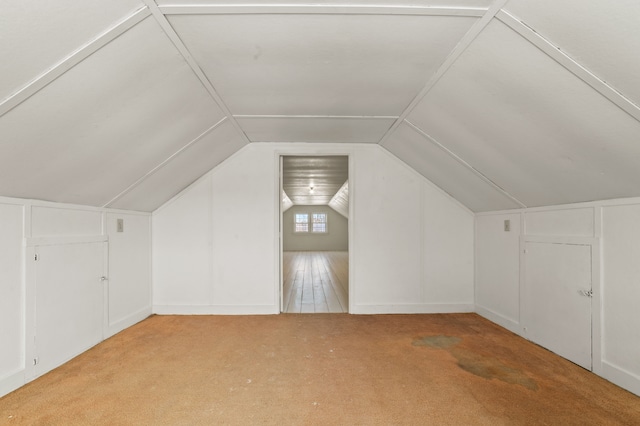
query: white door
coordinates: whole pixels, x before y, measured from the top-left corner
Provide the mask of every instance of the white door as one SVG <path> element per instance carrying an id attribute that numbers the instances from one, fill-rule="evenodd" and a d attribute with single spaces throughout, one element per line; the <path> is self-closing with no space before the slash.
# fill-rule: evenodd
<path id="1" fill-rule="evenodd" d="M 43 246 L 36 247 L 37 259 L 35 263 L 36 296 L 35 325 L 36 323 L 35 350 L 38 361 L 35 374 L 40 375 L 58 366 L 101 341 L 103 337 L 104 303 L 103 262 L 104 246 L 102 242 L 90 243 Z"/>
<path id="2" fill-rule="evenodd" d="M 591 270 L 592 254 L 590 245 L 555 244 L 532 242 L 527 242 L 525 246 L 526 250 L 525 277 L 522 313 L 521 321 L 527 338 L 585 368 L 591 370 L 592 363 L 591 285 L 592 281 Z"/>

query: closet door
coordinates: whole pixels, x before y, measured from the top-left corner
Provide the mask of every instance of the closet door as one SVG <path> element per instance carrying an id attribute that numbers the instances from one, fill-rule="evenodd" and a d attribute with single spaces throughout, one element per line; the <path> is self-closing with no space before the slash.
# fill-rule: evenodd
<path id="1" fill-rule="evenodd" d="M 102 277 L 104 269 L 104 242 L 86 243 L 43 246 L 36 247 L 37 259 L 35 263 L 36 296 L 35 327 L 36 374 L 40 375 L 58 366 L 103 340 L 104 302 L 104 281 Z"/>
<path id="2" fill-rule="evenodd" d="M 587 369 L 592 370 L 592 336 L 591 287 L 592 283 L 591 268 L 592 256 L 590 245 L 559 244 L 527 242 L 525 256 L 526 260 L 523 302 L 521 319 L 525 335 L 528 339 Z"/>

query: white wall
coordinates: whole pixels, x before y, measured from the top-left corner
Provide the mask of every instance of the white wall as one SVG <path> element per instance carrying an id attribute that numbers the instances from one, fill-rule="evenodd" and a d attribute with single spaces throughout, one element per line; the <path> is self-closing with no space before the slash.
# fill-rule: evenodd
<path id="1" fill-rule="evenodd" d="M 523 266 L 526 254 L 522 252 L 521 242 L 528 241 L 592 245 L 592 284 L 593 288 L 592 311 L 592 346 L 593 372 L 635 393 L 640 395 L 640 364 L 637 359 L 640 352 L 640 319 L 637 302 L 640 298 L 640 261 L 640 199 L 625 199 L 528 209 L 482 213 L 476 216 L 476 310 L 483 316 L 521 335 L 526 336 L 525 324 L 521 322 L 521 305 L 528 302 L 520 297 L 523 280 Z M 511 232 L 504 232 L 503 225 L 506 219 L 511 219 Z"/>
<path id="2" fill-rule="evenodd" d="M 24 383 L 24 366 L 25 338 L 23 330 L 24 324 L 24 292 L 22 275 L 23 255 L 22 241 L 23 231 L 23 206 L 18 204 L 9 204 L 0 202 L 0 339 L 2 349 L 0 351 L 0 396 L 1 396 Z"/>
<path id="3" fill-rule="evenodd" d="M 383 149 L 374 145 L 331 144 L 311 146 L 304 144 L 264 144 L 247 146 L 155 212 L 153 218 L 154 312 L 159 313 L 279 313 L 278 171 L 279 155 L 350 155 L 350 194 L 353 219 L 350 238 L 350 288 L 352 313 L 472 311 L 473 307 L 473 214 Z"/>
<path id="4" fill-rule="evenodd" d="M 31 358 L 37 356 L 33 320 L 36 314 L 36 290 L 32 255 L 37 246 L 70 244 L 91 240 L 109 240 L 108 257 L 104 258 L 105 274 L 109 278 L 105 293 L 108 300 L 103 338 L 105 338 L 151 315 L 150 215 L 146 213 L 129 212 L 81 206 L 0 197 L 0 339 L 2 343 L 0 354 L 0 397 L 37 376 Z M 116 233 L 116 218 L 124 218 L 125 228 L 123 233 Z M 74 274 L 70 267 L 69 274 Z"/>
<path id="5" fill-rule="evenodd" d="M 296 205 L 287 210 L 283 215 L 282 229 L 283 235 L 283 251 L 348 251 L 348 222 L 346 218 L 328 206 L 306 206 Z M 308 213 L 310 218 L 312 213 L 323 213 L 327 214 L 327 233 L 294 233 L 294 218 L 296 213 Z"/>

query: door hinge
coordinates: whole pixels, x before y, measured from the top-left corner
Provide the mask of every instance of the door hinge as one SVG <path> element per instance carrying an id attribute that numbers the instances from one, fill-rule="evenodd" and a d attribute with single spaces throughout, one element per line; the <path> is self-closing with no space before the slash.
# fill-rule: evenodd
<path id="1" fill-rule="evenodd" d="M 35 254 L 34 256 L 34 260 L 37 261 L 39 260 L 39 258 L 38 254 Z"/>

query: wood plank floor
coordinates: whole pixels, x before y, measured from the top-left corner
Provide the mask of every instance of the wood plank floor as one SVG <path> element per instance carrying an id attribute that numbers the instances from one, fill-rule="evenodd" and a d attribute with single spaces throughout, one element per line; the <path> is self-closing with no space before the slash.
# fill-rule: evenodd
<path id="1" fill-rule="evenodd" d="M 348 252 L 283 252 L 283 259 L 283 313 L 339 313 L 348 312 Z"/>

